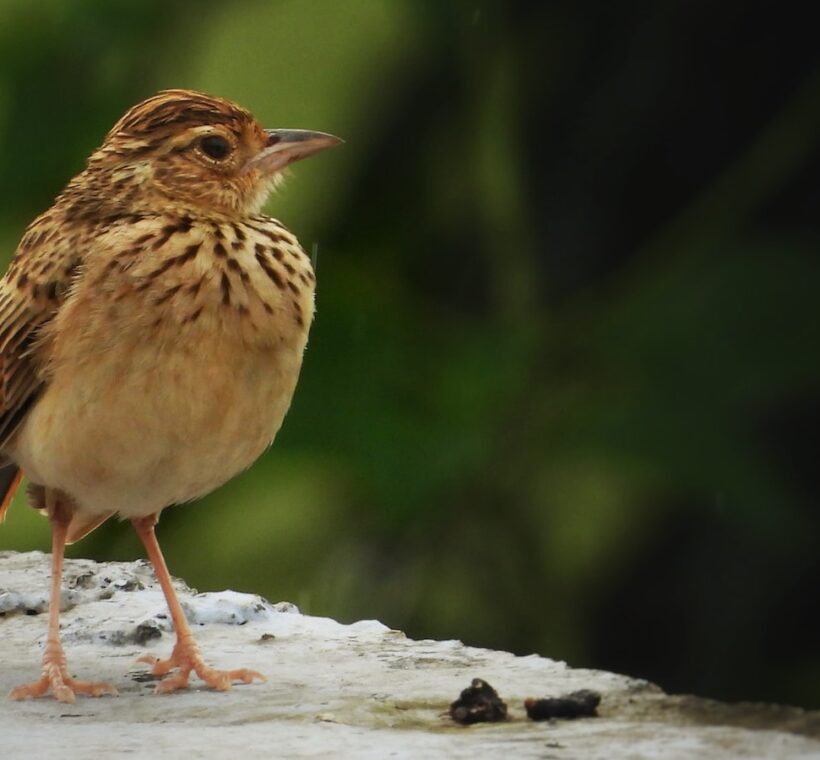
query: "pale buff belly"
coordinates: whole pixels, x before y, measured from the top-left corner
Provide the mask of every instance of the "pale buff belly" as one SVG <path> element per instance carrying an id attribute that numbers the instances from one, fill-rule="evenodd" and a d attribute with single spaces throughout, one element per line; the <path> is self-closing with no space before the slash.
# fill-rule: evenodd
<path id="1" fill-rule="evenodd" d="M 31 481 L 69 494 L 84 514 L 118 513 L 127 519 L 150 514 L 172 504 L 192 500 L 212 491 L 254 462 L 272 441 L 290 404 L 300 367 L 302 346 L 283 344 L 250 350 L 227 341 L 202 343 L 195 341 L 136 344 L 128 351 L 117 351 L 116 361 L 106 352 L 91 360 L 60 368 L 24 423 L 12 446 L 12 455 Z"/>

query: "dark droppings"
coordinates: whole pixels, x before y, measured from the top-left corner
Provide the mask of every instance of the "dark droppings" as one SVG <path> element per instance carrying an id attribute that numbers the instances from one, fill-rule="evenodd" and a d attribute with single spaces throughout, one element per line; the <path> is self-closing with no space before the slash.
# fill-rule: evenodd
<path id="1" fill-rule="evenodd" d="M 597 717 L 597 708 L 601 700 L 600 693 L 585 688 L 556 698 L 546 698 L 538 699 L 530 698 L 526 699 L 524 705 L 529 718 L 536 721 L 548 720 L 553 718 L 572 719 L 582 717 Z"/>
<path id="2" fill-rule="evenodd" d="M 467 725 L 482 722 L 495 722 L 507 720 L 507 707 L 492 686 L 481 679 L 476 678 L 472 681 L 471 686 L 463 690 L 459 698 L 450 705 L 449 714 L 454 721 L 463 725 Z"/>

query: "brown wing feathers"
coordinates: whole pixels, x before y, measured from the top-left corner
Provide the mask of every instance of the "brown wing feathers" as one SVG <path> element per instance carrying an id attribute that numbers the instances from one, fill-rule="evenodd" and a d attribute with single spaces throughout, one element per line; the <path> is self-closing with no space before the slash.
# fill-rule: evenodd
<path id="1" fill-rule="evenodd" d="M 56 304 L 51 304 L 49 310 L 31 308 L 36 305 L 28 295 L 18 291 L 4 279 L 0 285 L 3 292 L 0 296 L 0 450 L 14 433 L 42 385 L 29 350 L 36 337 L 39 327 L 49 319 L 55 310 Z"/>
<path id="2" fill-rule="evenodd" d="M 0 282 L 0 452 L 13 436 L 41 391 L 43 384 L 32 349 L 42 327 L 53 318 L 71 283 L 74 270 L 64 265 L 70 260 L 70 256 L 56 248 L 51 238 L 39 231 L 43 217 L 30 226 L 7 272 Z M 16 466 L 10 463 L 3 464 L 0 453 L 0 520 L 1 522 L 23 475 Z M 26 258 L 25 267 L 21 266 L 22 257 Z M 25 272 L 37 272 L 34 278 Z"/>

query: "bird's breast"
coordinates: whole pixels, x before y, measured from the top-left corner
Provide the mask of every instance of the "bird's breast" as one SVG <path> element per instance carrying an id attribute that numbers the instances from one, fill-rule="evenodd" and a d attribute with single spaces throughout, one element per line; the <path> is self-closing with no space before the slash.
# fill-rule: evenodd
<path id="1" fill-rule="evenodd" d="M 43 350 L 48 353 L 46 389 L 23 424 L 15 442 L 16 458 L 33 481 L 68 492 L 87 513 L 116 511 L 131 518 L 206 494 L 249 466 L 268 446 L 279 429 L 294 392 L 313 311 L 313 279 L 306 258 L 272 247 L 274 241 L 256 230 L 224 229 L 218 237 L 190 227 L 169 235 L 161 245 L 143 240 L 145 257 L 119 260 L 112 256 L 89 260 L 79 283 L 44 337 Z"/>

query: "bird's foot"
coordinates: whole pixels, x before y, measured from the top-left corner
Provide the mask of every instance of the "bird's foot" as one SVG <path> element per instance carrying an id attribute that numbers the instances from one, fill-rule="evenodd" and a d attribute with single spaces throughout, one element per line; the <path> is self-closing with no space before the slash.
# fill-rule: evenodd
<path id="1" fill-rule="evenodd" d="M 64 659 L 61 661 L 45 661 L 43 665 L 43 673 L 40 679 L 32 683 L 19 686 L 11 690 L 8 697 L 17 700 L 42 697 L 51 692 L 54 698 L 63 703 L 74 703 L 77 694 L 99 697 L 106 694 L 115 696 L 119 693 L 112 685 L 104 682 L 77 681 L 68 674 Z"/>
<path id="2" fill-rule="evenodd" d="M 193 639 L 182 639 L 177 641 L 170 657 L 165 659 L 148 656 L 140 657 L 138 661 L 151 665 L 153 675 L 166 676 L 157 686 L 156 693 L 168 693 L 188 687 L 189 678 L 192 671 L 210 688 L 223 691 L 231 688 L 232 682 L 252 683 L 255 679 L 262 681 L 268 680 L 260 673 L 250 669 L 220 670 L 211 667 L 204 662 Z M 173 669 L 177 672 L 167 676 Z"/>

